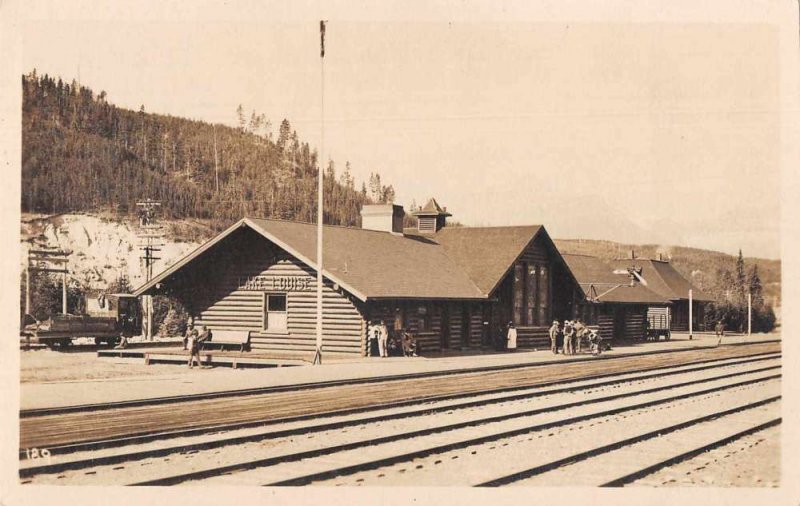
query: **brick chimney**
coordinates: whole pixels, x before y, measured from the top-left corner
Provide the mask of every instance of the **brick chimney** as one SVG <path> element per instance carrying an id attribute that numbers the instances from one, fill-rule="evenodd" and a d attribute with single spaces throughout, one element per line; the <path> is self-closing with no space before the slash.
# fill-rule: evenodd
<path id="1" fill-rule="evenodd" d="M 445 208 L 440 207 L 433 197 L 431 198 L 425 206 L 418 210 L 411 213 L 417 218 L 418 224 L 418 232 L 424 234 L 434 234 L 446 226 L 446 218 L 452 216 Z"/>
<path id="2" fill-rule="evenodd" d="M 393 204 L 374 204 L 362 206 L 361 212 L 362 222 L 361 229 L 394 233 L 399 234 L 403 234 L 403 220 L 405 213 L 402 206 Z"/>

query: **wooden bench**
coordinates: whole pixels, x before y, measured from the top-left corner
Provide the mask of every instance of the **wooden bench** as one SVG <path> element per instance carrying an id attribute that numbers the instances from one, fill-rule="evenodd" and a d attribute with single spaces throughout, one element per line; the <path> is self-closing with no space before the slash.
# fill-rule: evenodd
<path id="1" fill-rule="evenodd" d="M 202 343 L 204 349 L 217 345 L 223 348 L 226 346 L 238 346 L 242 352 L 249 348 L 249 344 L 251 331 L 245 330 L 212 330 L 210 339 Z"/>

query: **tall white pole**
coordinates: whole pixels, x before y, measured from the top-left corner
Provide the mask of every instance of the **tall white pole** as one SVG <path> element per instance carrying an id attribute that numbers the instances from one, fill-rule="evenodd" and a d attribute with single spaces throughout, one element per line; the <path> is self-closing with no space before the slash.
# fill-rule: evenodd
<path id="1" fill-rule="evenodd" d="M 752 325 L 752 294 L 748 292 L 748 337 L 752 336 L 751 335 Z"/>
<path id="2" fill-rule="evenodd" d="M 316 341 L 316 352 L 314 360 L 314 364 L 321 364 L 322 360 L 322 327 L 323 293 L 323 181 L 323 164 L 325 163 L 324 150 L 324 51 L 325 21 L 320 21 L 320 37 L 321 49 L 320 54 L 321 60 L 321 119 L 320 150 L 318 174 L 317 237 L 317 250 L 316 254 L 317 258 L 317 294 Z"/>
<path id="3" fill-rule="evenodd" d="M 67 263 L 65 262 L 63 267 L 62 278 L 62 314 L 67 314 Z"/>
<path id="4" fill-rule="evenodd" d="M 693 336 L 693 292 L 690 288 L 689 293 L 689 339 L 692 340 Z"/>

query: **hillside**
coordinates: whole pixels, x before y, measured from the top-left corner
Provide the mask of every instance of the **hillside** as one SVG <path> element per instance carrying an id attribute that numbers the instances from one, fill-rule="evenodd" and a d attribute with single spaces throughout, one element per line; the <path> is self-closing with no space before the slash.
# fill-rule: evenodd
<path id="1" fill-rule="evenodd" d="M 300 140 L 287 119 L 280 122 L 277 137 L 273 139 L 272 126 L 265 116 L 254 111 L 247 117 L 240 105 L 237 128 L 146 112 L 143 105 L 138 112 L 117 107 L 108 101 L 104 91 L 98 94 L 74 81 L 70 84 L 46 75 L 40 77 L 34 72 L 22 77 L 22 210 L 29 213 L 110 212 L 122 217 L 135 215 L 137 201 L 147 198 L 162 201 L 162 215 L 169 219 L 207 219 L 215 231 L 245 215 L 315 222 L 315 203 L 317 152 L 307 143 Z M 325 222 L 333 224 L 358 225 L 360 208 L 365 202 L 393 200 L 392 185 L 382 185 L 378 173 L 373 174 L 369 194 L 365 183 L 358 189 L 347 164 L 339 177 L 331 161 L 325 171 Z"/>
<path id="2" fill-rule="evenodd" d="M 555 239 L 554 241 L 562 253 L 585 254 L 606 259 L 629 258 L 632 250 L 638 258 L 662 258 L 670 261 L 681 274 L 691 280 L 699 288 L 713 291 L 714 287 L 718 285 L 721 270 L 734 271 L 737 257 L 716 251 L 674 246 L 622 244 L 610 241 L 571 239 Z M 781 293 L 781 261 L 756 258 L 744 257 L 745 263 L 748 267 L 756 265 L 762 282 L 765 301 L 780 307 Z"/>

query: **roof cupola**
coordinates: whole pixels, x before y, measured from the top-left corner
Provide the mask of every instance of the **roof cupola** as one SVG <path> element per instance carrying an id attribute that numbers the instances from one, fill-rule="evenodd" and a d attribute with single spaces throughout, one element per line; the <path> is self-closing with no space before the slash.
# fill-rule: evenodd
<path id="1" fill-rule="evenodd" d="M 423 234 L 434 234 L 446 226 L 446 218 L 452 216 L 445 208 L 440 207 L 434 198 L 431 198 L 424 207 L 411 213 L 418 219 L 418 231 Z"/>

